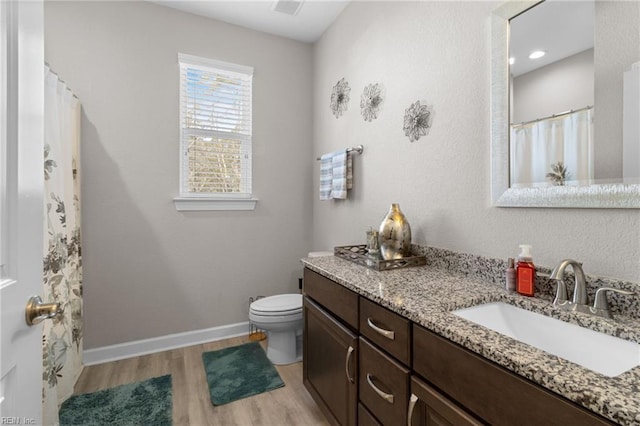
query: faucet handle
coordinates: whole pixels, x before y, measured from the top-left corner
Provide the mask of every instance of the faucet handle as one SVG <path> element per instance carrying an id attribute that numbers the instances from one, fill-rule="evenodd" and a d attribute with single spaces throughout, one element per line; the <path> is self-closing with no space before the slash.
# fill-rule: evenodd
<path id="1" fill-rule="evenodd" d="M 595 296 L 594 304 L 591 310 L 594 314 L 608 318 L 613 318 L 610 312 L 609 306 L 606 294 L 609 291 L 625 295 L 633 295 L 637 294 L 631 291 L 630 291 L 609 287 L 601 287 L 596 291 Z"/>

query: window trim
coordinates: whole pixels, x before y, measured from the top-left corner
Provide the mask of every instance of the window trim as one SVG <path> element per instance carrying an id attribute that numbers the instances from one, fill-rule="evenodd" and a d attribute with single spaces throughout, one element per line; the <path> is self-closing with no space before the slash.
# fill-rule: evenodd
<path id="1" fill-rule="evenodd" d="M 258 199 L 254 198 L 239 198 L 204 196 L 202 197 L 175 197 L 173 201 L 177 211 L 250 211 L 254 210 Z"/>
<path id="2" fill-rule="evenodd" d="M 254 211 L 258 199 L 253 197 L 253 193 L 211 193 L 203 194 L 183 192 L 183 178 L 184 174 L 183 147 L 182 86 L 182 77 L 178 78 L 179 87 L 179 106 L 180 110 L 179 121 L 179 195 L 173 198 L 176 211 Z M 181 64 L 185 63 L 194 68 L 201 67 L 208 71 L 212 68 L 253 76 L 253 71 L 252 67 L 215 60 L 186 54 L 178 53 L 178 70 L 182 73 Z M 252 176 L 252 157 L 249 161 L 249 175 Z M 249 138 L 252 148 L 252 134 Z M 253 190 L 253 182 L 250 182 L 251 190 Z"/>

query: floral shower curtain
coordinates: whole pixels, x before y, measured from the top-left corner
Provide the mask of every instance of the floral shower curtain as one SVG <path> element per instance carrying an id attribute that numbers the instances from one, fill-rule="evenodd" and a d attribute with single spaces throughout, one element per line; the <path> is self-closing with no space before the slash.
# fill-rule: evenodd
<path id="1" fill-rule="evenodd" d="M 79 160 L 80 126 L 80 102 L 49 68 L 45 66 L 45 133 L 44 166 L 45 176 L 44 235 L 43 300 L 61 302 L 64 313 L 51 321 L 44 321 L 43 338 L 43 419 L 46 425 L 58 425 L 58 409 L 61 403 L 72 394 L 74 385 L 82 370 L 82 278 L 80 220 L 80 183 Z"/>
<path id="2" fill-rule="evenodd" d="M 511 187 L 532 186 L 567 185 L 587 185 L 593 182 L 594 176 L 593 119 L 592 110 L 590 108 L 557 117 L 553 117 L 524 124 L 511 126 L 510 166 L 511 174 Z M 558 163 L 562 163 L 560 168 L 564 168 L 564 172 L 558 172 Z"/>

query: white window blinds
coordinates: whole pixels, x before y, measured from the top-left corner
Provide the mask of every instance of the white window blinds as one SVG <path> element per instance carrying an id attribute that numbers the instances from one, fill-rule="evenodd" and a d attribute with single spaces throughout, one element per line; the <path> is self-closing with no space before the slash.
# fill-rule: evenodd
<path id="1" fill-rule="evenodd" d="M 253 68 L 183 54 L 179 54 L 180 74 L 181 167 L 181 195 L 189 197 L 205 197 L 218 196 L 244 198 L 251 198 L 251 174 L 252 80 Z"/>

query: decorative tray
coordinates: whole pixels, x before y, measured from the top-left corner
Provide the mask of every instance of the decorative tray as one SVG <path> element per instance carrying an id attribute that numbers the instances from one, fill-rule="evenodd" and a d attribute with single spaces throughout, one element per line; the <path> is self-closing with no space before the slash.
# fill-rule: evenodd
<path id="1" fill-rule="evenodd" d="M 334 247 L 334 255 L 361 265 L 378 271 L 390 270 L 407 267 L 426 265 L 426 256 L 422 255 L 416 255 L 405 257 L 398 259 L 385 260 L 369 257 L 367 252 L 366 245 L 345 246 L 338 246 Z"/>

